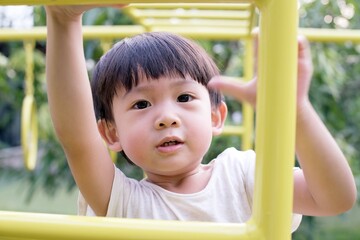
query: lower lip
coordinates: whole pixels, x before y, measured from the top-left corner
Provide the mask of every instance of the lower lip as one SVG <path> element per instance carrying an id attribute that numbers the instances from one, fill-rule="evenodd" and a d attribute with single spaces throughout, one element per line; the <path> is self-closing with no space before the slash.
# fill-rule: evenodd
<path id="1" fill-rule="evenodd" d="M 178 143 L 180 144 L 165 146 L 158 146 L 157 149 L 159 152 L 164 153 L 172 153 L 178 151 L 183 145 L 183 143 Z"/>

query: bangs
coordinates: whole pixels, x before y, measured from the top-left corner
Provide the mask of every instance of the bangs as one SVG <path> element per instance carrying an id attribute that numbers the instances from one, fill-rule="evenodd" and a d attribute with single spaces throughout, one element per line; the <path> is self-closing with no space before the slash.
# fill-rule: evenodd
<path id="1" fill-rule="evenodd" d="M 110 60 L 113 64 L 113 71 L 120 85 L 128 91 L 138 84 L 140 79 L 144 77 L 149 80 L 156 79 L 164 76 L 185 78 L 187 76 L 204 85 L 214 76 L 218 74 L 218 70 L 214 63 L 209 61 L 206 53 L 199 47 L 186 39 L 166 33 L 148 33 L 138 36 L 129 39 L 125 39 L 118 43 L 119 47 L 113 47 L 117 51 L 113 53 L 114 59 Z"/>

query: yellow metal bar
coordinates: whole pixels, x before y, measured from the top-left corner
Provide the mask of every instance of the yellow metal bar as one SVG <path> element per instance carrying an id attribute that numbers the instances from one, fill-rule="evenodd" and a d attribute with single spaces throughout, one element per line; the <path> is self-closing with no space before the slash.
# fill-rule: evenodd
<path id="1" fill-rule="evenodd" d="M 174 3 L 170 4 L 166 3 L 158 4 L 160 3 L 155 3 L 153 4 L 130 4 L 130 7 L 138 8 L 142 8 L 163 9 L 172 9 L 176 8 L 189 9 L 206 9 L 211 10 L 209 9 L 218 10 L 246 10 L 250 9 L 251 5 L 252 4 L 243 4 L 245 3 L 238 4 L 234 4 L 214 3 Z"/>
<path id="2" fill-rule="evenodd" d="M 224 9 L 221 8 L 227 4 L 184 4 L 183 6 L 180 4 L 132 4 L 128 7 L 122 10 L 133 19 L 137 23 L 146 27 L 147 31 L 154 31 L 153 28 L 162 27 L 170 27 L 174 26 L 181 27 L 197 26 L 202 27 L 212 27 L 211 32 L 216 32 L 215 27 L 222 28 L 224 27 L 228 29 L 232 27 L 236 28 L 231 32 L 237 32 L 239 28 L 249 28 L 250 17 L 252 17 L 254 7 L 250 4 L 230 4 L 238 7 L 235 9 L 228 8 Z M 212 6 L 208 10 L 207 6 Z M 242 10 L 238 10 L 240 5 Z M 216 10 L 215 6 L 219 7 Z"/>
<path id="3" fill-rule="evenodd" d="M 254 76 L 254 46 L 253 42 L 254 40 L 251 34 L 255 24 L 255 6 L 251 5 L 250 11 L 249 24 L 247 31 L 248 35 L 244 40 L 245 45 L 244 66 L 244 77 L 245 81 L 251 81 Z M 250 104 L 245 102 L 242 106 L 243 117 L 243 121 L 244 133 L 243 133 L 241 146 L 243 150 L 253 149 L 254 125 L 254 111 Z"/>
<path id="4" fill-rule="evenodd" d="M 247 103 L 243 103 L 242 107 L 243 115 L 243 121 L 244 133 L 242 139 L 242 148 L 243 150 L 252 149 L 253 147 L 253 140 L 254 118 L 254 112 L 251 106 Z M 253 38 L 249 35 L 245 40 L 245 45 L 244 68 L 244 79 L 245 81 L 249 81 L 253 79 L 254 75 L 254 49 Z"/>
<path id="5" fill-rule="evenodd" d="M 71 0 L 2 0 L 1 2 L 0 0 L 0 5 L 68 5 L 91 4 L 108 4 L 131 3 L 157 3 L 161 2 L 168 3 L 177 3 L 180 1 L 176 0 L 168 0 L 164 1 L 156 0 L 139 0 L 135 1 L 129 0 L 75 0 L 77 1 Z M 224 0 L 220 2 L 223 3 L 252 3 L 255 1 L 253 0 Z M 197 0 L 198 3 L 217 3 L 220 1 L 216 0 Z M 193 0 L 182 0 L 183 3 L 193 3 Z"/>
<path id="6" fill-rule="evenodd" d="M 147 240 L 181 240 L 185 239 L 190 240 L 200 239 L 215 240 L 220 240 L 259 239 L 257 230 L 255 226 L 244 224 L 228 224 L 197 222 L 166 221 L 152 220 L 129 219 L 94 217 L 86 217 L 61 215 L 8 212 L 0 212 L 0 239 L 14 239 L 21 240 L 25 239 L 32 240 L 36 239 L 41 240 L 64 240 L 62 239 L 73 240 L 118 239 Z"/>
<path id="7" fill-rule="evenodd" d="M 172 26 L 159 26 L 155 29 L 160 30 L 164 27 L 164 30 L 181 34 L 183 34 L 189 37 L 196 37 L 201 34 L 195 32 L 201 31 L 206 37 L 198 36 L 202 39 L 207 38 L 207 39 L 240 40 L 246 38 L 249 32 L 248 30 L 239 32 L 237 31 L 241 29 L 241 25 L 239 28 L 233 27 L 220 28 L 218 33 L 218 28 L 212 28 L 208 27 L 200 28 L 189 27 L 180 29 L 176 27 L 172 30 Z M 317 42 L 336 42 L 338 43 L 351 41 L 354 42 L 360 42 L 360 30 L 354 29 L 314 29 L 300 28 L 298 33 L 307 37 L 310 41 Z M 142 33 L 146 31 L 144 27 L 135 25 L 125 26 L 119 25 L 121 26 L 84 26 L 83 34 L 85 40 L 107 38 L 122 38 Z M 20 29 L 0 28 L 0 41 L 16 41 L 33 40 L 40 41 L 46 39 L 46 27 L 34 27 L 30 29 Z"/>
<path id="8" fill-rule="evenodd" d="M 175 26 L 167 27 L 156 26 L 148 28 L 152 31 L 166 31 L 171 32 L 185 36 L 191 38 L 197 39 L 218 40 L 237 40 L 243 38 L 248 35 L 247 29 L 243 28 L 237 28 L 239 29 L 231 28 L 216 28 L 216 29 L 209 27 L 179 27 Z"/>
<path id="9" fill-rule="evenodd" d="M 35 41 L 33 40 L 29 40 L 24 42 L 24 46 L 26 62 L 25 77 L 25 94 L 28 95 L 33 95 L 34 93 L 34 55 Z"/>
<path id="10" fill-rule="evenodd" d="M 215 40 L 238 40 L 243 38 L 249 34 L 246 28 L 226 28 L 196 27 L 192 27 L 164 26 L 166 27 L 159 26 L 157 27 L 150 28 L 151 31 L 167 31 L 183 35 L 192 38 Z M 141 26 L 110 26 L 106 27 L 98 26 L 84 27 L 83 35 L 85 40 L 95 39 L 122 38 L 145 32 L 145 28 Z M 35 27 L 32 29 L 21 30 L 17 29 L 0 29 L 0 41 L 12 41 L 33 40 L 42 41 L 46 39 L 46 27 Z M 130 30 L 128 33 L 126 29 Z"/>
<path id="11" fill-rule="evenodd" d="M 174 26 L 178 26 L 187 27 L 192 26 L 202 27 L 200 26 L 207 27 L 215 27 L 213 28 L 222 27 L 228 27 L 226 28 L 234 27 L 235 29 L 241 27 L 246 27 L 246 29 L 250 25 L 248 20 L 229 20 L 201 19 L 185 19 L 177 18 L 163 19 L 147 18 L 140 21 L 141 24 L 147 26 L 153 25 L 154 26 L 167 26 L 169 27 Z"/>
<path id="12" fill-rule="evenodd" d="M 38 135 L 37 118 L 37 114 L 35 101 L 33 95 L 26 95 L 24 99 L 22 104 L 21 127 L 21 142 L 23 154 L 24 164 L 27 170 L 34 170 L 36 165 L 38 145 Z"/>
<path id="13" fill-rule="evenodd" d="M 25 95 L 22 106 L 21 123 L 21 142 L 23 153 L 24 164 L 27 170 L 32 170 L 35 168 L 37 157 L 38 134 L 37 121 L 37 116 L 36 105 L 34 97 L 34 56 L 35 40 L 29 40 L 24 42 L 24 47 L 26 60 L 25 79 Z"/>
<path id="14" fill-rule="evenodd" d="M 253 30 L 256 25 L 257 27 L 257 21 L 256 23 L 257 17 L 257 15 L 255 13 L 255 5 L 251 5 L 250 13 L 249 22 L 248 30 L 249 34 L 252 33 Z M 253 59 L 253 56 L 252 57 Z"/>
<path id="15" fill-rule="evenodd" d="M 121 25 L 119 26 L 83 26 L 83 35 L 85 40 L 93 39 L 110 38 L 112 39 L 128 37 L 142 33 L 146 32 L 145 31 L 144 27 L 135 25 L 126 26 Z M 18 29 L 4 28 L 0 28 L 0 41 L 11 41 L 34 40 L 46 40 L 46 27 L 34 27 L 30 29 Z"/>
<path id="16" fill-rule="evenodd" d="M 291 231 L 292 199 L 293 187 L 293 172 L 295 145 L 295 112 L 297 66 L 296 62 L 297 50 L 297 35 L 298 17 L 296 0 L 271 0 L 265 1 L 259 0 L 260 13 L 259 56 L 257 100 L 256 143 L 257 160 L 254 197 L 253 220 L 262 231 L 267 240 L 291 239 Z"/>
<path id="17" fill-rule="evenodd" d="M 0 28 L 0 41 L 13 41 L 34 40 L 42 40 L 46 39 L 46 28 L 44 27 L 32 27 L 34 28 L 26 29 L 20 29 L 4 28 Z"/>
<path id="18" fill-rule="evenodd" d="M 237 135 L 242 136 L 244 134 L 245 130 L 243 126 L 238 126 L 226 125 L 223 130 L 222 135 Z"/>
<path id="19" fill-rule="evenodd" d="M 358 29 L 324 29 L 304 28 L 300 28 L 299 30 L 299 34 L 306 36 L 309 41 L 324 42 L 337 42 L 337 43 L 350 41 L 355 42 L 360 42 L 360 30 Z"/>
<path id="20" fill-rule="evenodd" d="M 233 19 L 231 20 L 238 19 L 248 19 L 250 15 L 248 11 L 219 10 L 202 10 L 192 9 L 188 11 L 181 9 L 164 10 L 144 9 L 138 9 L 133 8 L 129 12 L 133 17 L 138 18 L 172 18 L 176 17 L 181 18 L 194 18 L 217 19 Z"/>

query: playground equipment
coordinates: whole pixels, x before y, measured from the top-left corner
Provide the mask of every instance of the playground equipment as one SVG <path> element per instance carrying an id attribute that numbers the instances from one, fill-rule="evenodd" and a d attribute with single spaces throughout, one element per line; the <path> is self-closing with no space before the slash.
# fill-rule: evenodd
<path id="1" fill-rule="evenodd" d="M 248 80 L 252 78 L 252 30 L 255 24 L 255 6 L 260 10 L 259 25 L 260 30 L 259 47 L 259 68 L 256 133 L 256 145 L 257 159 L 253 213 L 251 220 L 242 224 L 230 224 L 119 219 L 8 212 L 0 212 L 0 239 L 7 239 L 268 239 L 272 240 L 290 239 L 290 228 L 293 186 L 292 171 L 294 160 L 295 118 L 297 26 L 297 0 L 222 1 L 222 5 L 215 0 L 202 0 L 198 5 L 185 0 L 183 4 L 178 4 L 173 1 L 160 1 L 174 4 L 152 4 L 153 1 L 135 1 L 143 4 L 133 4 L 124 11 L 140 25 L 132 26 L 94 27 L 84 27 L 84 39 L 105 39 L 103 46 L 107 48 L 109 41 L 147 31 L 172 31 L 196 39 L 203 38 L 207 39 L 240 40 L 244 41 L 246 47 L 244 73 L 243 79 Z M 27 78 L 26 96 L 23 107 L 28 110 L 32 124 L 23 126 L 24 151 L 29 170 L 34 167 L 33 154 L 36 150 L 35 144 L 31 144 L 36 136 L 36 109 L 32 100 L 33 90 L 31 90 L 32 79 L 30 69 Z M 25 41 L 28 56 L 30 60 L 34 41 L 44 40 L 46 36 L 45 28 L 36 28 L 24 31 L 8 30 L 2 29 L 0 33 L 0 41 Z M 347 40 L 360 41 L 360 32 L 345 30 L 338 32 L 305 29 L 301 31 L 311 40 L 343 41 Z M 252 147 L 252 111 L 249 106 L 243 105 L 244 122 L 242 127 L 226 126 L 226 134 L 236 133 L 242 135 L 244 149 Z M 64 0 L 3 0 L 0 4 L 4 5 L 25 4 L 70 4 L 131 2 L 124 0 Z M 281 130 L 273 126 L 282 126 Z M 27 155 L 25 149 L 31 149 Z M 31 66 L 31 59 L 26 66 Z"/>
<path id="2" fill-rule="evenodd" d="M 34 98 L 34 89 L 33 85 L 34 81 L 34 73 L 33 69 L 34 65 L 33 59 L 33 55 L 35 44 L 34 40 L 29 40 L 24 42 L 24 45 L 26 57 L 26 62 L 25 87 L 25 97 L 23 101 L 22 109 L 21 130 L 22 133 L 21 138 L 21 143 L 23 151 L 25 161 L 25 167 L 29 170 L 35 169 L 35 165 L 37 156 L 37 123 L 36 104 Z"/>

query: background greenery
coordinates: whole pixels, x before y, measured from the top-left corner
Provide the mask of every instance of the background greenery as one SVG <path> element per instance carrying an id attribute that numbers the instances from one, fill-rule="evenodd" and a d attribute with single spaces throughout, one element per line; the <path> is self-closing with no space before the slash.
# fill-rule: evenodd
<path id="1" fill-rule="evenodd" d="M 345 153 L 350 163 L 359 186 L 360 182 L 360 95 L 356 93 L 360 90 L 360 45 L 348 42 L 344 44 L 322 43 L 312 43 L 312 50 L 315 69 L 314 76 L 310 92 L 311 101 Z M 62 203 L 67 199 L 76 200 L 76 188 L 61 148 L 55 137 L 50 120 L 46 96 L 45 71 L 45 43 L 39 41 L 36 45 L 35 60 L 35 95 L 38 106 L 41 158 L 38 162 L 37 167 L 34 172 L 28 172 L 23 169 L 0 167 L 0 209 L 6 210 L 6 206 L 1 204 L 5 201 L 17 201 L 5 198 L 12 194 L 21 196 L 17 207 L 9 207 L 10 209 L 27 210 L 20 206 L 26 201 L 30 206 L 34 202 L 49 202 L 48 199 L 56 199 Z M 20 112 L 24 87 L 24 69 L 25 55 L 21 42 L 0 43 L 0 149 L 20 145 Z M 303 0 L 300 10 L 300 27 L 329 28 L 355 28 L 360 29 L 360 2 L 355 0 Z M 360 222 L 358 217 L 359 207 L 355 206 L 354 210 L 340 216 L 327 218 L 305 217 L 301 226 L 294 235 L 293 239 L 360 239 L 360 231 L 357 226 Z M 214 58 L 224 74 L 238 76 L 242 74 L 242 59 L 237 57 L 243 53 L 244 48 L 241 42 L 201 41 L 199 42 Z M 131 20 L 116 9 L 96 9 L 87 13 L 84 17 L 84 24 L 95 25 L 132 24 Z M 216 137 L 213 142 L 211 150 L 206 157 L 205 162 L 212 158 L 228 146 L 240 146 L 241 140 L 236 137 Z M 85 45 L 85 53 L 90 76 L 95 63 L 103 53 L 98 41 L 88 41 Z M 241 107 L 239 103 L 227 100 L 229 106 L 230 114 L 228 121 L 238 123 L 238 117 L 241 113 Z M 143 177 L 141 171 L 119 159 L 117 163 L 128 175 L 137 178 Z M 42 7 L 36 7 L 34 11 L 34 19 L 35 25 L 45 25 L 45 15 Z M 51 212 L 75 213 L 75 205 L 62 211 L 58 209 L 61 204 L 57 204 Z M 10 190 L 4 192 L 5 186 L 12 186 Z M 31 211 L 41 211 L 41 209 L 30 208 Z"/>

